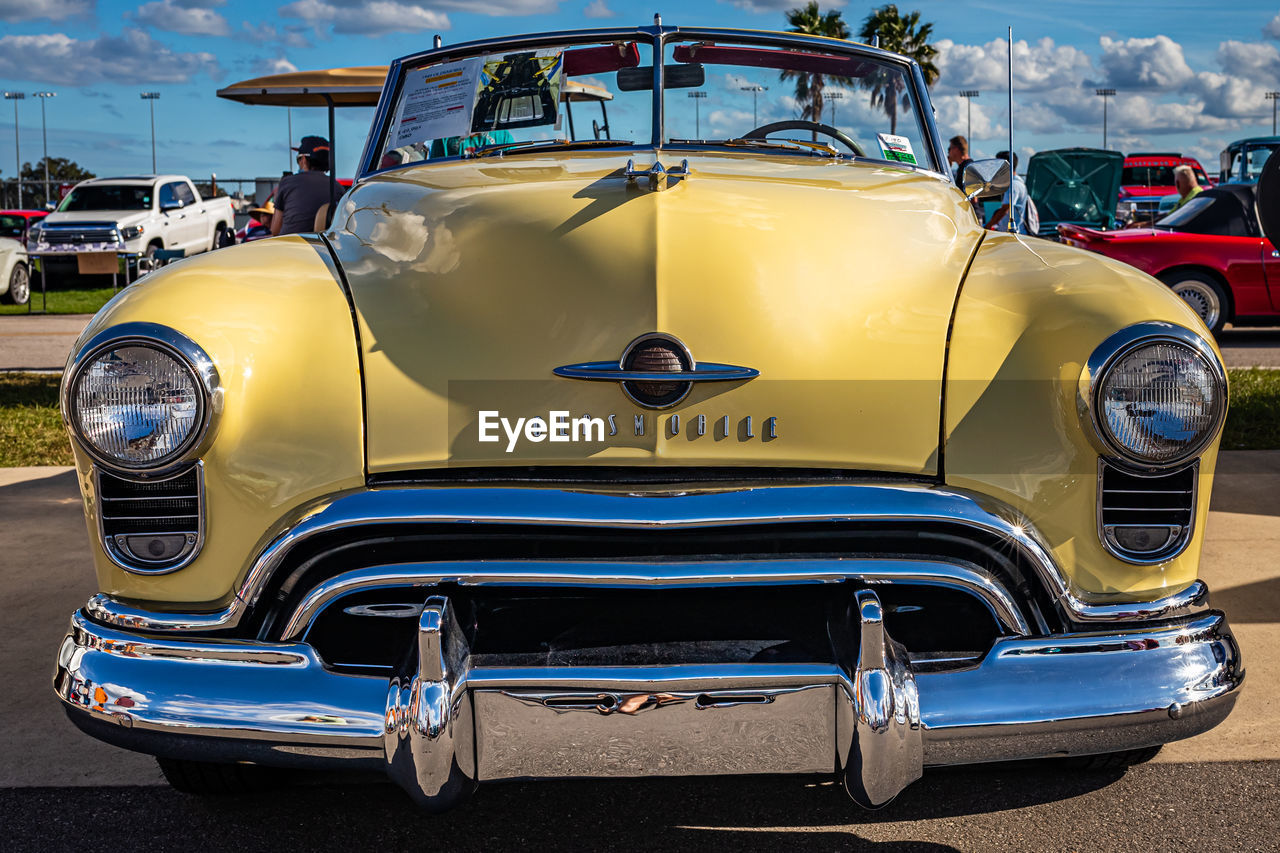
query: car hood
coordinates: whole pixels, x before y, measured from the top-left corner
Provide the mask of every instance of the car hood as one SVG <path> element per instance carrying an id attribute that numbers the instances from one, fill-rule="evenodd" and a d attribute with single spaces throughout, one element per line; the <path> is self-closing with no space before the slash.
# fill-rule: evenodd
<path id="1" fill-rule="evenodd" d="M 658 192 L 623 177 L 627 157 L 613 153 L 424 164 L 366 180 L 345 197 L 330 237 L 353 297 L 365 377 L 368 465 L 372 473 L 455 466 L 533 465 L 784 466 L 936 474 L 943 370 L 950 319 L 961 278 L 983 234 L 958 190 L 938 176 L 879 165 L 751 154 L 689 157 L 690 176 Z M 631 402 L 618 383 L 557 377 L 555 368 L 589 362 L 617 362 L 630 341 L 653 331 L 677 337 L 698 361 L 758 370 L 754 379 L 696 383 L 686 398 L 669 409 L 648 409 Z M 506 434 L 522 418 L 548 418 L 553 411 L 601 419 L 603 440 L 551 442 Z M 638 153 L 636 167 L 652 165 L 652 154 Z"/>
<path id="2" fill-rule="evenodd" d="M 25 254 L 25 250 L 22 243 L 11 238 L 4 237 L 0 237 L 0 256 L 2 256 L 17 252 Z"/>
<path id="3" fill-rule="evenodd" d="M 134 210 L 114 211 L 106 210 L 102 211 L 95 210 L 91 211 L 80 211 L 58 212 L 52 213 L 42 221 L 42 224 L 51 225 L 94 222 L 112 222 L 123 226 L 145 221 L 153 215 L 151 211 L 140 211 Z"/>
<path id="4" fill-rule="evenodd" d="M 1039 152 L 1030 158 L 1026 179 L 1028 192 L 1038 211 L 1042 233 L 1052 232 L 1058 223 L 1072 223 L 1101 228 L 1112 228 L 1125 156 L 1113 151 L 1083 148 L 1073 148 Z"/>

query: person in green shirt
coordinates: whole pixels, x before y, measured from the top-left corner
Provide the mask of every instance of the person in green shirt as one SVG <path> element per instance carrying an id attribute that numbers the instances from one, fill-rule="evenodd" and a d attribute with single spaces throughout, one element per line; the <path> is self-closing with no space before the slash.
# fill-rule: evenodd
<path id="1" fill-rule="evenodd" d="M 1177 210 L 1201 192 L 1203 188 L 1199 186 L 1194 170 L 1186 164 L 1175 167 L 1174 172 L 1174 182 L 1180 197 L 1172 210 Z"/>

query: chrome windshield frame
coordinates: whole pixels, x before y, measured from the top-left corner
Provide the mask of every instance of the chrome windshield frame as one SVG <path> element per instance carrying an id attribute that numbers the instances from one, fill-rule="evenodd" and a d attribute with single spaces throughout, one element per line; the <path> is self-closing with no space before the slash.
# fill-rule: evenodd
<path id="1" fill-rule="evenodd" d="M 658 26 L 646 26 L 555 31 L 465 42 L 427 50 L 401 57 L 391 63 L 359 163 L 357 183 L 373 175 L 418 163 L 380 168 L 380 153 L 394 106 L 401 92 L 405 69 L 426 62 L 441 61 L 516 47 L 528 47 L 567 42 L 590 43 L 628 39 L 648 43 L 653 49 L 653 80 L 651 134 L 647 146 L 639 141 L 629 146 L 618 146 L 623 151 L 646 147 L 659 150 L 665 147 L 663 60 L 668 40 L 704 39 L 730 40 L 742 44 L 793 46 L 860 56 L 904 68 L 910 81 L 912 101 L 928 151 L 929 163 L 918 166 L 922 171 L 945 176 L 945 150 L 931 110 L 928 88 L 918 63 L 906 57 L 856 42 L 790 33 L 720 28 Z M 707 148 L 717 147 L 713 141 Z"/>

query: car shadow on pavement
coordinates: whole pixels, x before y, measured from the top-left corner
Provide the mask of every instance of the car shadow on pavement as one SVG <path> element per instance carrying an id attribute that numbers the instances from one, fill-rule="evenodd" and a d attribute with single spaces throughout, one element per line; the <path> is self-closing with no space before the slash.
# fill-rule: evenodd
<path id="1" fill-rule="evenodd" d="M 1220 589 L 1215 589 L 1211 592 L 1210 603 L 1213 608 L 1224 611 L 1233 624 L 1256 623 L 1274 623 L 1280 620 L 1280 612 L 1277 608 L 1277 602 L 1280 602 L 1280 577 L 1273 577 L 1251 583 Z"/>
<path id="2" fill-rule="evenodd" d="M 553 848 L 647 850 L 768 850 L 798 846 L 839 849 L 948 851 L 958 849 L 944 842 L 869 840 L 866 833 L 884 836 L 894 823 L 995 813 L 1074 798 L 1106 787 L 1122 777 L 1123 772 L 1071 773 L 1042 763 L 931 771 L 886 808 L 872 812 L 859 809 L 838 785 L 824 778 L 732 777 L 490 784 L 482 787 L 468 803 L 438 816 L 420 812 L 398 788 L 385 783 L 331 785 L 327 782 L 279 788 L 241 797 L 202 799 L 160 787 L 0 789 L 0 807 L 11 843 L 28 836 L 19 822 L 40 823 L 50 807 L 57 813 L 56 824 L 76 836 L 97 838 L 105 849 L 164 849 L 162 839 L 234 838 L 237 853 L 263 849 L 368 849 L 375 839 L 388 849 L 430 847 L 435 850 L 493 850 Z"/>

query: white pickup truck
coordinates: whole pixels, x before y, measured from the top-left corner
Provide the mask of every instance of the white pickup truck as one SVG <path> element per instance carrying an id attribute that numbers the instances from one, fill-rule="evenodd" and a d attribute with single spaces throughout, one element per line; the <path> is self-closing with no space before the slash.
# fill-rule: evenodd
<path id="1" fill-rule="evenodd" d="M 76 254 L 115 251 L 150 257 L 157 249 L 180 250 L 187 256 L 234 243 L 232 205 L 227 196 L 204 200 L 188 177 L 176 175 L 151 175 L 93 179 L 77 184 L 53 212 L 29 232 L 28 250 L 48 260 L 50 271 L 65 264 L 72 265 Z"/>

